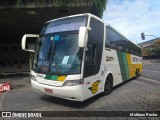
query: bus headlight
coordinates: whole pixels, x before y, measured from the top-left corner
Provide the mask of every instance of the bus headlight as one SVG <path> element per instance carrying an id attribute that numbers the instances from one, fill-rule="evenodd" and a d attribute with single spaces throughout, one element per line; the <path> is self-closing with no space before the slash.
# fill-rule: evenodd
<path id="1" fill-rule="evenodd" d="M 31 77 L 31 80 L 37 81 L 35 76 L 33 75 L 29 76 Z"/>
<path id="2" fill-rule="evenodd" d="M 66 80 L 63 85 L 64 86 L 75 86 L 83 83 L 83 80 Z"/>

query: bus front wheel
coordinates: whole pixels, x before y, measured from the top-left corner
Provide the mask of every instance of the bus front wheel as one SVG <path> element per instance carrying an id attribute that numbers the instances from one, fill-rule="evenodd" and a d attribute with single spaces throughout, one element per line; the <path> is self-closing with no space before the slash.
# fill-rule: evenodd
<path id="1" fill-rule="evenodd" d="M 109 75 L 106 80 L 105 82 L 104 89 L 104 95 L 108 95 L 109 94 L 112 92 L 113 84 L 113 79 L 111 75 Z"/>

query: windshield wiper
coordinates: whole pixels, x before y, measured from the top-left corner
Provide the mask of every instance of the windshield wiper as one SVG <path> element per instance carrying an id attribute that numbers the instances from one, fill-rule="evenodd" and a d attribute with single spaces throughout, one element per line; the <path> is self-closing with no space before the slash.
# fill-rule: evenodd
<path id="1" fill-rule="evenodd" d="M 50 62 L 53 63 L 53 60 L 56 55 L 55 48 L 56 46 L 54 42 L 53 53 L 50 55 L 52 55 L 51 59 L 52 58 Z M 56 71 L 58 74 L 61 73 L 60 65 L 59 67 L 57 62 L 56 60 L 54 65 L 56 69 Z M 50 66 L 51 68 L 52 63 Z"/>

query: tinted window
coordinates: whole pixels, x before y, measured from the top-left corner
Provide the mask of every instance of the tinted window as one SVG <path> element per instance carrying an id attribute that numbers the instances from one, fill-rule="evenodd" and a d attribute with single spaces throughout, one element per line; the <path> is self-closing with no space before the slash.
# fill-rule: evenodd
<path id="1" fill-rule="evenodd" d="M 122 51 L 123 51 L 124 53 L 125 49 L 124 45 L 126 41 L 125 38 L 124 38 L 121 36 L 119 36 L 119 39 L 117 43 L 117 50 Z"/>
<path id="2" fill-rule="evenodd" d="M 57 20 L 53 21 L 46 24 L 42 29 L 40 34 L 45 34 L 58 32 L 71 31 L 80 30 L 78 29 L 82 26 L 85 26 L 86 25 L 87 17 L 85 16 L 79 16 L 77 17 L 73 17 Z"/>
<path id="3" fill-rule="evenodd" d="M 95 45 L 89 43 L 87 46 L 88 49 L 86 53 L 86 64 L 89 64 L 87 65 L 91 64 L 95 64 L 95 53 L 96 49 Z"/>
<path id="4" fill-rule="evenodd" d="M 101 63 L 102 54 L 103 44 L 104 28 L 104 24 L 101 22 L 93 18 L 91 18 L 90 25 L 91 29 L 88 33 L 88 42 L 87 47 L 88 45 L 88 51 L 86 51 L 86 54 L 89 58 L 89 59 L 87 58 L 86 62 L 85 60 L 84 77 L 86 77 L 91 76 L 97 74 L 99 72 Z M 89 57 L 87 54 L 90 54 Z M 89 63 L 90 62 L 92 63 Z"/>
<path id="5" fill-rule="evenodd" d="M 105 46 L 113 49 L 117 49 L 117 42 L 119 39 L 119 35 L 115 32 L 109 28 L 107 26 L 106 31 L 106 41 Z"/>
<path id="6" fill-rule="evenodd" d="M 136 55 L 141 56 L 141 48 L 140 48 L 133 43 L 122 36 L 118 33 L 114 32 L 113 30 L 108 27 L 106 27 L 106 38 L 105 45 L 106 47 L 114 49 L 119 51 L 128 53 Z"/>

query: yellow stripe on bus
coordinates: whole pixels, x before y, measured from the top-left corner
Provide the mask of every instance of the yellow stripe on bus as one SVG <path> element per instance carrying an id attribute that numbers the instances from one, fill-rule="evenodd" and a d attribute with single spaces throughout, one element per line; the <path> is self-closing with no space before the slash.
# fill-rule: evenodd
<path id="1" fill-rule="evenodd" d="M 130 78 L 134 77 L 133 76 L 133 67 L 134 67 L 131 61 L 131 55 L 127 53 L 126 57 L 127 56 L 128 65 Z"/>
<path id="2" fill-rule="evenodd" d="M 65 80 L 67 76 L 58 76 L 57 82 L 58 81 L 64 81 Z"/>

